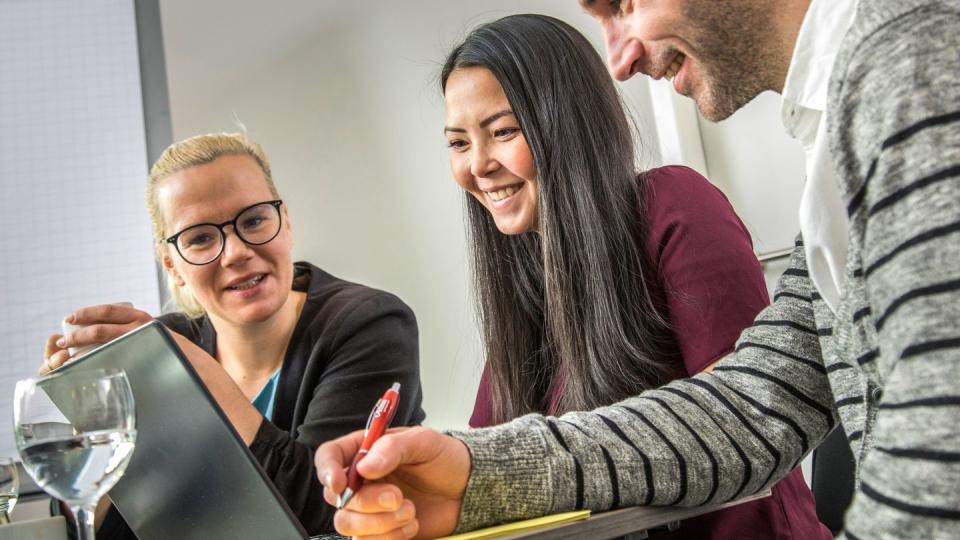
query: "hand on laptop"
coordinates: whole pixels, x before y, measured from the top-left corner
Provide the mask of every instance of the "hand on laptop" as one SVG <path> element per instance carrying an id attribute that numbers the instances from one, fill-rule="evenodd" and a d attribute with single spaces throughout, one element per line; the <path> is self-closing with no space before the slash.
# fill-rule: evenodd
<path id="1" fill-rule="evenodd" d="M 335 514 L 335 525 L 339 533 L 363 538 L 367 535 L 386 538 L 433 538 L 451 533 L 457 524 L 470 468 L 470 457 L 466 446 L 458 440 L 426 428 L 392 428 L 375 443 L 358 467 L 358 471 L 365 479 L 379 481 L 364 483 L 346 507 Z M 324 496 L 328 503 L 335 504 L 337 497 L 346 487 L 345 469 L 350 465 L 363 439 L 363 431 L 358 431 L 321 445 L 316 454 L 317 475 L 325 487 Z"/>
<path id="2" fill-rule="evenodd" d="M 54 334 L 48 337 L 45 348 L 44 362 L 38 371 L 42 376 L 59 367 L 72 358 L 69 348 L 80 349 L 103 344 L 152 320 L 154 316 L 135 308 L 128 304 L 105 304 L 81 308 L 74 311 L 64 319 L 65 323 L 79 328 L 64 335 Z"/>

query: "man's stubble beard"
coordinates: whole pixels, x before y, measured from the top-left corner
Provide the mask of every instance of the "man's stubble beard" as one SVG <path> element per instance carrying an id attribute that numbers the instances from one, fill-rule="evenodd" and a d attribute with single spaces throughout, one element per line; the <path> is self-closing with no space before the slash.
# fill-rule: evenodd
<path id="1" fill-rule="evenodd" d="M 700 113 L 708 120 L 716 122 L 726 119 L 764 91 L 777 89 L 783 82 L 777 78 L 778 52 L 775 45 L 779 42 L 771 11 L 777 8 L 765 0 L 690 0 L 684 4 L 684 16 L 692 30 L 691 41 L 698 51 L 704 85 L 695 99 Z"/>

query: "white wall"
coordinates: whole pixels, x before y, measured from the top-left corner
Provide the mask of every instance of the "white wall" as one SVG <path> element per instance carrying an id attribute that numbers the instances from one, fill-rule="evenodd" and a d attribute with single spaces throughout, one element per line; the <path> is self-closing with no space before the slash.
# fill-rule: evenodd
<path id="1" fill-rule="evenodd" d="M 700 131 L 710 180 L 727 193 L 754 238 L 754 246 L 757 253 L 764 254 L 793 247 L 795 238 L 799 231 L 798 208 L 804 181 L 804 157 L 802 145 L 785 134 L 780 118 L 780 95 L 766 92 L 722 123 L 712 123 L 699 118 Z"/>
<path id="2" fill-rule="evenodd" d="M 417 313 L 421 335 L 421 358 L 428 426 L 443 428 L 464 426 L 471 410 L 482 360 L 471 299 L 461 193 L 449 174 L 443 129 L 443 107 L 436 77 L 446 53 L 476 24 L 515 12 L 540 12 L 558 16 L 584 31 L 602 51 L 599 29 L 572 0 L 485 0 L 481 3 L 434 0 L 391 4 L 370 0 L 347 2 L 286 1 L 282 3 L 162 0 L 161 8 L 175 139 L 210 131 L 235 130 L 235 114 L 267 151 L 280 192 L 289 206 L 295 233 L 295 256 L 312 262 L 341 277 L 389 290 L 404 299 Z M 647 85 L 638 79 L 621 86 L 634 110 L 651 156 L 657 143 L 651 128 Z"/>

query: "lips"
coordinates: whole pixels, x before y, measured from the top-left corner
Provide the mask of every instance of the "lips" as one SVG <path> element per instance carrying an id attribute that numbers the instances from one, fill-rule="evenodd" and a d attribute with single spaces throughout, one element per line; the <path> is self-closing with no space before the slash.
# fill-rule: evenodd
<path id="1" fill-rule="evenodd" d="M 519 184 L 506 186 L 493 190 L 484 190 L 485 195 L 494 202 L 500 202 L 512 196 L 522 188 L 524 184 Z"/>
<path id="2" fill-rule="evenodd" d="M 227 285 L 227 290 L 246 290 L 254 287 L 260 283 L 266 276 L 266 274 L 252 274 L 233 281 Z"/>

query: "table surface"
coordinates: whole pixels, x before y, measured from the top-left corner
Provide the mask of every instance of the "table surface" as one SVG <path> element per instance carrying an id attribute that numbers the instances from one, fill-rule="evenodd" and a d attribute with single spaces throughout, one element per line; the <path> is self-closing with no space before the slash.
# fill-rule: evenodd
<path id="1" fill-rule="evenodd" d="M 651 506 L 631 507 L 593 514 L 588 519 L 500 537 L 497 540 L 580 540 L 587 537 L 593 540 L 605 540 L 659 527 L 725 508 L 766 497 L 771 493 L 769 489 L 756 494 L 726 503 L 693 507 L 655 507 Z"/>
<path id="2" fill-rule="evenodd" d="M 579 540 L 588 536 L 592 540 L 601 540 L 620 537 L 628 534 L 664 526 L 700 515 L 765 497 L 770 495 L 770 490 L 766 490 L 754 495 L 726 503 L 694 507 L 655 507 L 651 506 L 631 507 L 593 514 L 587 519 L 565 524 L 550 526 L 535 530 L 496 537 L 500 540 Z M 40 499 L 46 496 L 23 469 L 22 464 L 18 464 L 21 484 L 20 495 L 22 500 Z M 312 537 L 321 540 L 344 538 L 335 534 Z"/>

